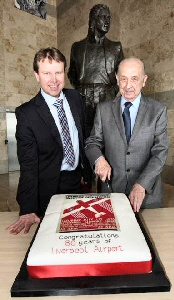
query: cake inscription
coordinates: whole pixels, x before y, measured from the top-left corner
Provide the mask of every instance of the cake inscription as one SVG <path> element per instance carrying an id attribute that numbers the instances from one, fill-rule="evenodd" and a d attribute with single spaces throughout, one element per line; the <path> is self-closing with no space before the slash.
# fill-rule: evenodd
<path id="1" fill-rule="evenodd" d="M 107 253 L 120 251 L 124 251 L 122 246 L 121 245 L 114 247 L 103 247 L 95 245 L 94 253 L 95 252 L 103 252 Z"/>
<path id="2" fill-rule="evenodd" d="M 119 244 L 120 242 L 118 233 L 111 233 L 101 232 L 97 234 L 97 233 L 94 232 L 90 234 L 88 233 L 77 235 L 72 235 L 72 233 L 67 233 L 67 235 L 60 234 L 59 238 L 60 242 L 59 244 L 60 244 L 59 248 L 55 247 L 52 247 L 51 252 L 53 254 L 74 254 L 89 253 L 89 254 L 98 252 L 104 252 L 109 254 L 110 252 L 114 252 L 123 251 L 123 247 Z"/>
<path id="3" fill-rule="evenodd" d="M 50 253 L 55 254 L 66 254 L 70 253 L 68 254 L 79 253 L 77 254 L 84 253 L 88 253 L 86 246 L 84 248 L 80 247 L 82 248 L 66 248 L 60 249 L 56 248 L 52 248 L 52 252 Z"/>
<path id="4" fill-rule="evenodd" d="M 53 248 L 52 246 L 52 250 L 51 253 L 54 254 L 68 254 L 79 253 L 77 254 L 84 253 L 89 253 L 88 249 L 87 251 L 87 246 L 83 246 L 85 247 L 64 248 L 60 249 L 61 248 Z M 109 254 L 111 252 L 115 252 L 124 251 L 123 247 L 121 245 L 113 247 L 109 247 L 107 246 L 103 247 L 96 245 L 95 244 L 93 251 L 94 253 L 99 252 L 99 253 L 104 252 Z"/>

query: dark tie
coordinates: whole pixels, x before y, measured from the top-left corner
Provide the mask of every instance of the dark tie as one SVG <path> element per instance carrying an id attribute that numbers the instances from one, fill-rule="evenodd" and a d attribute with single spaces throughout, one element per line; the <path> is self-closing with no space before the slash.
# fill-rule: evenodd
<path id="1" fill-rule="evenodd" d="M 123 113 L 123 119 L 125 128 L 125 132 L 128 145 L 130 140 L 131 134 L 131 124 L 130 113 L 129 109 L 132 105 L 132 103 L 131 102 L 127 102 L 126 101 L 125 106 Z"/>
<path id="2" fill-rule="evenodd" d="M 54 104 L 54 105 L 57 109 L 58 115 L 60 122 L 62 132 L 61 133 L 63 141 L 64 154 L 65 156 L 66 163 L 72 167 L 74 166 L 75 158 L 73 147 L 70 135 L 68 123 L 67 119 L 63 106 L 63 100 L 58 98 Z"/>

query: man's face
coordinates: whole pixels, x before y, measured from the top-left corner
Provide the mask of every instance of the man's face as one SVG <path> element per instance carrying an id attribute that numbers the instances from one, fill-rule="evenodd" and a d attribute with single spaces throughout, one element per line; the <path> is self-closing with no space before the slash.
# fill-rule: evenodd
<path id="1" fill-rule="evenodd" d="M 110 25 L 110 14 L 108 10 L 109 9 L 101 9 L 98 16 L 96 20 L 96 29 L 100 32 L 107 33 L 109 31 Z"/>
<path id="2" fill-rule="evenodd" d="M 38 63 L 39 69 L 38 68 L 38 73 L 34 72 L 35 75 L 37 80 L 40 84 L 41 87 L 45 93 L 54 97 L 59 97 L 61 91 L 64 87 L 65 83 L 65 81 L 64 62 L 57 62 L 54 60 L 50 61 L 47 57 L 46 59 L 42 60 Z"/>
<path id="3" fill-rule="evenodd" d="M 121 95 L 128 101 L 133 102 L 137 97 L 140 93 L 143 86 L 144 87 L 147 79 L 147 75 L 144 75 L 144 74 L 141 63 L 139 61 L 133 60 L 129 60 L 131 61 L 126 61 L 121 64 L 119 72 L 116 77 L 117 79 L 117 83 L 118 83 Z"/>

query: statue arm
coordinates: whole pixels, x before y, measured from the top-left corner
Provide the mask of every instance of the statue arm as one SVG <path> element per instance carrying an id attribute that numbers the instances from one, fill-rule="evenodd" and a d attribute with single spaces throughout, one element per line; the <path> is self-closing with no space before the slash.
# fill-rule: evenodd
<path id="1" fill-rule="evenodd" d="M 124 55 L 121 42 L 119 42 L 119 50 L 118 59 L 117 60 L 115 70 L 117 74 L 118 68 L 118 67 L 120 63 L 124 58 Z"/>
<path id="2" fill-rule="evenodd" d="M 124 55 L 121 42 L 119 42 L 118 49 L 119 49 L 118 54 L 118 55 L 115 66 L 115 74 L 117 74 L 118 68 L 118 67 L 120 63 L 124 58 Z M 117 95 L 119 91 L 119 88 L 117 83 L 115 87 L 116 95 Z"/>
<path id="3" fill-rule="evenodd" d="M 74 44 L 73 44 L 71 49 L 70 60 L 70 65 L 67 76 L 68 76 L 68 78 L 71 84 L 74 88 L 76 88 L 78 84 L 77 72 L 76 67 L 76 62 L 74 56 Z"/>

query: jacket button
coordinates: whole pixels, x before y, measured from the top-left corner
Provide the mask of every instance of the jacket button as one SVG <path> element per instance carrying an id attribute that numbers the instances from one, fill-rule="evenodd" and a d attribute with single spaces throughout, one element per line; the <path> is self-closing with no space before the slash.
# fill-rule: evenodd
<path id="1" fill-rule="evenodd" d="M 127 169 L 127 172 L 130 172 L 130 169 Z"/>
<path id="2" fill-rule="evenodd" d="M 127 155 L 130 155 L 130 152 L 127 152 Z"/>

